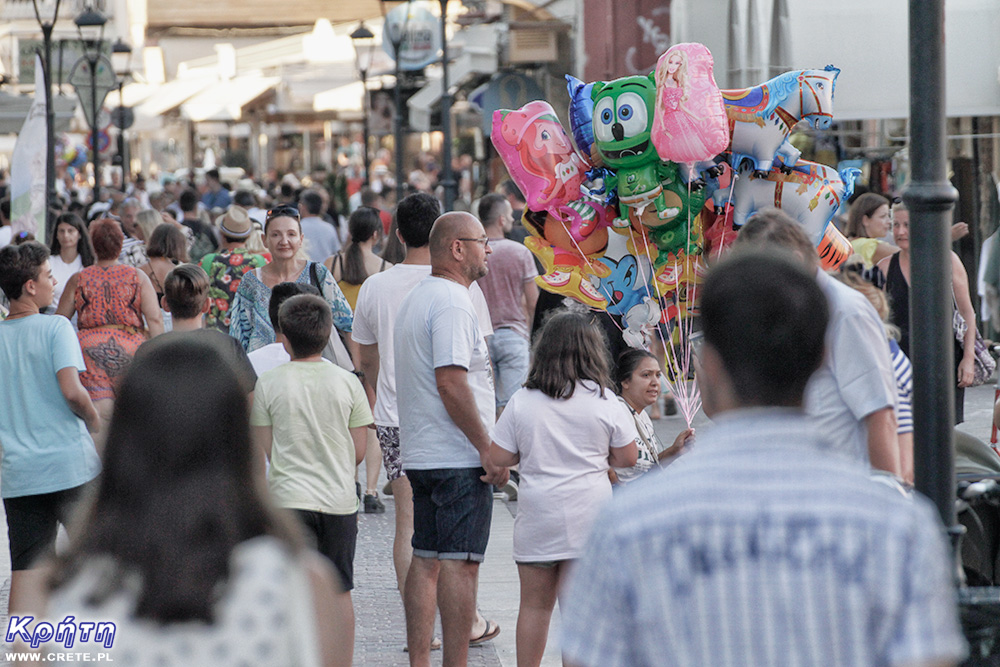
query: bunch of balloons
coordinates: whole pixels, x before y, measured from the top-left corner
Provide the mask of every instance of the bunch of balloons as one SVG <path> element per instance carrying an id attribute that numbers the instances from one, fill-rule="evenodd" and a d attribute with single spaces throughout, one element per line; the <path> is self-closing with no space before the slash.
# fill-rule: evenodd
<path id="1" fill-rule="evenodd" d="M 668 349 L 658 324 L 676 322 L 671 349 L 690 337 L 690 314 L 696 313 L 698 287 L 705 272 L 708 243 L 715 257 L 753 213 L 764 207 L 779 207 L 801 223 L 816 245 L 825 268 L 837 267 L 850 253 L 849 243 L 829 221 L 850 193 L 858 170 L 842 171 L 802 160 L 787 138 L 800 119 L 819 129 L 830 128 L 837 68 L 792 71 L 745 90 L 719 90 L 714 78 L 712 54 L 702 43 L 683 43 L 668 48 L 649 75 L 586 83 L 568 76 L 570 134 L 566 132 L 552 107 L 545 101 L 532 101 L 520 109 L 494 111 L 491 140 L 527 201 L 524 221 L 531 235 L 525 242 L 545 268 L 536 281 L 542 289 L 570 297 L 613 316 L 628 344 L 639 347 L 657 339 Z M 677 362 L 674 374 L 687 376 L 688 353 Z"/>

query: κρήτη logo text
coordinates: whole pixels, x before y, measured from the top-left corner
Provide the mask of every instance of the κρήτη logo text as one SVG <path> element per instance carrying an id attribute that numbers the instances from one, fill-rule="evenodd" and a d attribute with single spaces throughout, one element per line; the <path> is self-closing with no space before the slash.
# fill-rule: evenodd
<path id="1" fill-rule="evenodd" d="M 19 639 L 33 648 L 37 648 L 43 644 L 53 641 L 68 649 L 77 644 L 93 643 L 102 644 L 106 648 L 112 648 L 117 626 L 112 622 L 76 621 L 74 616 L 67 616 L 57 624 L 46 621 L 35 622 L 35 616 L 10 616 L 4 640 L 10 645 Z"/>

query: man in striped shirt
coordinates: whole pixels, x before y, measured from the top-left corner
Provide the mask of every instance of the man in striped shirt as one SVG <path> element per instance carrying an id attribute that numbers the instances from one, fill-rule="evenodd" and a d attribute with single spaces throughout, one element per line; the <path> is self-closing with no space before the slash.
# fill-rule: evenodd
<path id="1" fill-rule="evenodd" d="M 947 544 L 933 508 L 923 497 L 909 499 L 869 478 L 868 469 L 834 451 L 802 409 L 806 384 L 823 359 L 828 310 L 824 294 L 811 273 L 773 249 L 767 255 L 745 250 L 714 268 L 703 286 L 701 308 L 705 342 L 696 359 L 705 412 L 714 420 L 685 457 L 625 489 L 596 522 L 588 549 L 573 571 L 563 610 L 563 652 L 567 663 L 584 667 L 811 665 L 824 667 L 878 665 L 953 665 L 966 654 L 959 627 Z"/>

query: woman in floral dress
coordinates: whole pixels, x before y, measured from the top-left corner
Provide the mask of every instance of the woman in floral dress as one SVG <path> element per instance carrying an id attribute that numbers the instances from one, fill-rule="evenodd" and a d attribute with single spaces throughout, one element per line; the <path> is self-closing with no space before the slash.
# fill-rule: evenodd
<path id="1" fill-rule="evenodd" d="M 163 332 L 163 321 L 153 285 L 146 274 L 136 268 L 118 263 L 124 237 L 120 223 L 108 217 L 91 223 L 90 232 L 97 262 L 69 278 L 56 313 L 69 318 L 78 313 L 78 335 L 87 370 L 81 374 L 81 380 L 106 424 L 111 417 L 117 382 L 124 373 L 136 350 L 144 341 Z"/>

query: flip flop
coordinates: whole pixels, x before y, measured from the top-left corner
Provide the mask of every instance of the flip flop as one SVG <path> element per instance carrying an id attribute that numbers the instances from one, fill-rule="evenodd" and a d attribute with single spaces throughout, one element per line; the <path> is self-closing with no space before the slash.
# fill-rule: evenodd
<path id="1" fill-rule="evenodd" d="M 470 647 L 475 646 L 494 639 L 500 632 L 500 626 L 492 620 L 486 620 L 486 627 L 482 635 L 477 638 L 470 639 L 469 643 Z"/>

